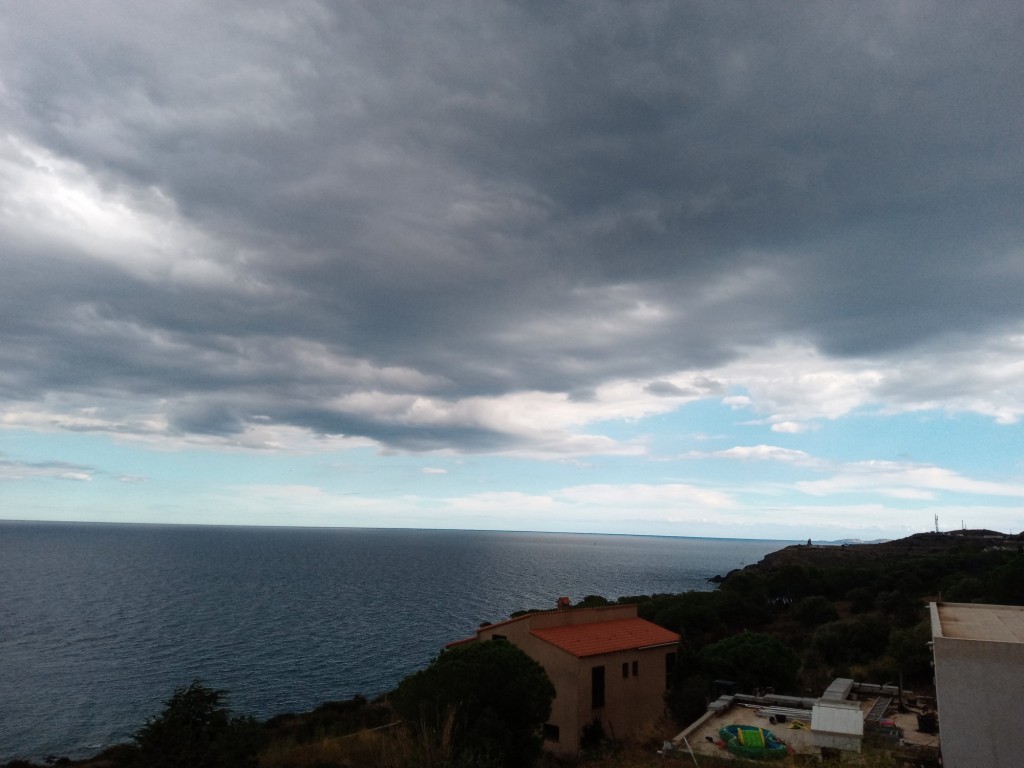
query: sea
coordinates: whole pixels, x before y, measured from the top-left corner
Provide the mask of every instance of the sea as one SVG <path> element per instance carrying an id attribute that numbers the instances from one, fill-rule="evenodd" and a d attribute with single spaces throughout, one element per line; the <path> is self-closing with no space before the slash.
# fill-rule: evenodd
<path id="1" fill-rule="evenodd" d="M 307 711 L 326 701 L 385 694 L 410 674 L 426 666 L 447 642 L 470 636 L 481 622 L 502 620 L 515 610 L 554 607 L 560 595 L 577 601 L 591 594 L 609 597 L 712 589 L 709 578 L 754 562 L 792 542 L 732 539 L 434 530 L 276 528 L 23 522 L 0 521 L 0 761 L 66 756 L 76 760 L 128 740 L 178 687 L 197 679 L 227 692 L 232 712 L 264 718 L 281 713 Z"/>

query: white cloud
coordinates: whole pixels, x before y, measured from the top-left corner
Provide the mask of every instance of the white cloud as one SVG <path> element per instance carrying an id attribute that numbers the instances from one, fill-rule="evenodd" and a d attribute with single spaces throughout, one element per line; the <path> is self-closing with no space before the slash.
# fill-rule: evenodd
<path id="1" fill-rule="evenodd" d="M 505 520 L 505 525 L 520 526 L 529 520 L 547 530 L 556 520 L 566 521 L 589 520 L 593 521 L 675 520 L 681 516 L 706 515 L 709 511 L 722 512 L 737 508 L 737 503 L 729 495 L 720 491 L 676 483 L 666 484 L 639 484 L 617 485 L 599 484 L 567 487 L 540 494 L 530 494 L 519 492 L 491 492 L 446 498 L 443 503 L 446 509 L 485 516 L 497 520 Z"/>
<path id="2" fill-rule="evenodd" d="M 885 461 L 863 461 L 844 465 L 835 476 L 822 480 L 798 482 L 793 486 L 798 490 L 809 495 L 824 496 L 855 493 L 867 495 L 874 494 L 904 499 L 932 499 L 943 493 L 1012 497 L 1024 497 L 1024 484 L 992 482 L 971 479 L 953 471 L 935 466 Z"/>
<path id="3" fill-rule="evenodd" d="M 703 452 L 694 451 L 686 454 L 684 458 L 716 458 L 764 461 L 772 461 L 805 465 L 819 465 L 818 461 L 804 451 L 762 444 L 753 446 L 737 446 L 719 451 Z"/>
<path id="4" fill-rule="evenodd" d="M 782 432 L 798 431 L 802 422 L 820 418 L 835 419 L 871 402 L 884 374 L 875 363 L 864 360 L 846 360 L 829 358 L 808 345 L 792 344 L 779 344 L 772 347 L 751 350 L 736 360 L 712 372 L 732 389 L 743 389 L 747 395 L 734 397 L 726 404 L 747 406 L 769 415 L 769 421 Z"/>
<path id="5" fill-rule="evenodd" d="M 491 397 L 474 397 L 457 400 L 407 394 L 390 394 L 378 391 L 362 391 L 336 398 L 329 406 L 341 413 L 353 414 L 383 423 L 417 427 L 459 427 L 484 429 L 515 439 L 495 451 L 499 453 L 520 456 L 561 458 L 574 455 L 640 455 L 646 451 L 639 443 L 624 443 L 602 435 L 581 433 L 577 430 L 584 425 L 617 420 L 636 420 L 670 412 L 683 403 L 698 400 L 709 387 L 706 381 L 688 382 L 699 377 L 690 374 L 674 377 L 686 387 L 685 394 L 676 397 L 650 393 L 646 381 L 616 380 L 599 386 L 590 398 L 577 400 L 564 393 L 517 392 Z"/>
<path id="6" fill-rule="evenodd" d="M 881 415 L 942 409 L 949 413 L 974 413 L 990 417 L 1001 424 L 1015 424 L 1024 414 L 1024 334 L 1013 332 L 992 335 L 985 339 L 948 339 L 946 343 L 892 356 L 867 359 L 830 357 L 807 344 L 781 343 L 769 348 L 751 349 L 729 363 L 705 372 L 733 391 L 743 391 L 721 399 L 722 404 L 734 409 L 749 409 L 761 414 L 774 433 L 797 434 L 818 428 L 816 420 L 836 420 L 864 408 Z M 694 375 L 689 371 L 678 376 Z"/>
<path id="7" fill-rule="evenodd" d="M 589 507 L 616 506 L 624 509 L 635 508 L 672 508 L 682 505 L 692 506 L 696 505 L 706 509 L 724 509 L 735 507 L 736 503 L 731 496 L 721 491 L 679 483 L 668 484 L 635 484 L 617 485 L 599 484 L 569 487 L 558 492 L 557 497 L 573 503 L 584 504 Z"/>
<path id="8" fill-rule="evenodd" d="M 90 482 L 96 470 L 90 468 L 63 462 L 27 462 L 6 460 L 0 457 L 0 479 L 10 481 L 19 481 L 45 479 L 52 479 L 83 482 Z"/>
<path id="9" fill-rule="evenodd" d="M 815 428 L 813 424 L 809 424 L 805 422 L 785 421 L 781 421 L 772 424 L 770 429 L 774 432 L 786 434 L 798 434 L 804 432 L 811 431 Z"/>
<path id="10" fill-rule="evenodd" d="M 11 134 L 0 138 L 0 228 L 9 242 L 18 242 L 70 257 L 100 260 L 143 280 L 217 287 L 221 290 L 268 290 L 254 281 L 253 273 L 236 268 L 245 264 L 246 256 L 234 247 L 229 248 L 182 220 L 172 201 L 156 189 L 111 188 L 96 181 L 85 167 Z"/>
<path id="11" fill-rule="evenodd" d="M 1024 333 L 1018 331 L 991 335 L 982 342 L 975 339 L 958 339 L 943 347 L 930 347 L 904 359 L 889 372 L 879 394 L 887 412 L 931 410 L 943 409 L 952 413 L 974 413 L 990 417 L 1000 424 L 1008 425 L 1017 423 L 1024 415 Z"/>

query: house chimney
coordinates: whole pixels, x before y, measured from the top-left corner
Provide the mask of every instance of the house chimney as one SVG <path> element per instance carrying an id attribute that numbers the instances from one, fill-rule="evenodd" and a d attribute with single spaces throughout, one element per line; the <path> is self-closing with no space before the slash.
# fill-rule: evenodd
<path id="1" fill-rule="evenodd" d="M 571 607 L 571 602 L 569 596 L 562 596 L 557 599 L 557 607 L 560 609 L 566 609 Z"/>

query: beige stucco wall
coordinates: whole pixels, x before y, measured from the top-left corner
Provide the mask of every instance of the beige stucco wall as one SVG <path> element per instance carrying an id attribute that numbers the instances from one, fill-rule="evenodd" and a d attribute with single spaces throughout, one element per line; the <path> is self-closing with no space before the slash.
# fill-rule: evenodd
<path id="1" fill-rule="evenodd" d="M 532 636 L 523 650 L 538 661 L 545 668 L 557 691 L 549 723 L 559 726 L 560 738 L 557 743 L 547 742 L 545 747 L 557 754 L 570 756 L 579 753 L 581 730 L 595 719 L 599 719 L 608 738 L 626 737 L 654 723 L 664 712 L 665 671 L 666 655 L 677 650 L 672 646 L 578 658 Z M 605 706 L 597 709 L 592 708 L 592 669 L 597 666 L 605 666 Z M 632 665 L 636 660 L 639 674 L 633 675 Z M 622 663 L 627 665 L 627 678 L 622 675 Z"/>
<path id="2" fill-rule="evenodd" d="M 558 755 L 573 756 L 579 752 L 579 737 L 582 727 L 589 720 L 581 720 L 579 699 L 585 693 L 588 703 L 590 695 L 589 667 L 587 667 L 586 690 L 580 688 L 580 669 L 579 660 L 564 651 L 534 637 L 529 637 L 522 649 L 544 667 L 556 690 L 556 697 L 552 704 L 552 711 L 548 722 L 559 727 L 560 737 L 558 742 L 545 741 L 545 748 Z"/>
<path id="3" fill-rule="evenodd" d="M 945 768 L 1021 768 L 1024 764 L 1024 739 L 1021 735 L 1024 722 L 1024 644 L 943 637 L 933 604 L 933 646 L 942 756 Z"/>
<path id="4" fill-rule="evenodd" d="M 650 649 L 629 651 L 581 659 L 580 689 L 581 693 L 579 711 L 584 722 L 589 722 L 599 716 L 607 736 L 615 738 L 630 736 L 639 729 L 653 724 L 664 712 L 665 672 L 665 655 L 676 651 L 675 645 Z M 590 708 L 591 667 L 605 665 L 606 705 L 598 711 Z M 638 675 L 632 675 L 632 664 L 635 660 L 638 664 Z M 622 663 L 627 664 L 628 677 L 623 678 L 622 672 Z"/>

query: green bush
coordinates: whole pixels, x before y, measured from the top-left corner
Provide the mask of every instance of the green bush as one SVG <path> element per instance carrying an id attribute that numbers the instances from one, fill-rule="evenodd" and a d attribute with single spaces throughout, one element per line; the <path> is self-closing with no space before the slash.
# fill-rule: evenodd
<path id="1" fill-rule="evenodd" d="M 706 677 L 712 679 L 728 679 L 739 683 L 743 690 L 749 691 L 761 687 L 771 687 L 780 692 L 790 692 L 794 690 L 800 665 L 799 657 L 790 647 L 775 637 L 762 633 L 745 632 L 720 641 L 701 650 L 698 656 L 699 671 Z"/>
<path id="2" fill-rule="evenodd" d="M 866 614 L 852 619 L 830 622 L 819 627 L 815 632 L 812 639 L 812 648 L 820 653 L 827 662 L 834 665 L 864 663 L 884 654 L 889 637 L 890 625 L 885 619 L 873 614 Z"/>
<path id="3" fill-rule="evenodd" d="M 665 700 L 670 713 L 679 725 L 686 725 L 696 720 L 706 711 L 712 681 L 709 677 L 699 674 L 678 676 L 666 693 Z"/>
<path id="4" fill-rule="evenodd" d="M 806 627 L 813 627 L 839 619 L 839 614 L 833 603 L 823 596 L 817 595 L 807 597 L 794 604 L 792 611 L 794 618 Z"/>
<path id="5" fill-rule="evenodd" d="M 249 717 L 233 717 L 225 705 L 227 692 L 209 688 L 196 679 L 190 685 L 177 688 L 159 716 L 150 718 L 136 734 L 136 765 L 143 768 L 254 768 L 257 764 L 257 755 L 263 743 L 263 731 L 258 722 Z"/>
<path id="6" fill-rule="evenodd" d="M 456 647 L 443 652 L 428 668 L 402 680 L 394 699 L 395 707 L 408 723 L 437 745 L 442 759 L 453 759 L 461 764 L 487 765 L 515 768 L 529 765 L 540 753 L 542 744 L 541 727 L 548 720 L 555 690 L 543 668 L 525 653 L 506 641 L 484 641 Z"/>
<path id="7" fill-rule="evenodd" d="M 1010 605 L 1024 605 L 1024 555 L 1018 554 L 1003 565 L 993 570 L 990 581 L 989 599 L 994 603 Z"/>
<path id="8" fill-rule="evenodd" d="M 919 620 L 924 608 L 923 601 L 912 597 L 904 591 L 896 590 L 879 593 L 876 599 L 876 608 L 894 622 L 897 626 L 904 627 L 911 626 Z"/>
<path id="9" fill-rule="evenodd" d="M 913 682 L 931 683 L 933 676 L 932 664 L 933 656 L 931 646 L 932 634 L 930 620 L 926 619 L 913 627 L 893 632 L 888 643 L 888 653 L 893 659 L 898 669 L 902 671 L 908 683 Z"/>

